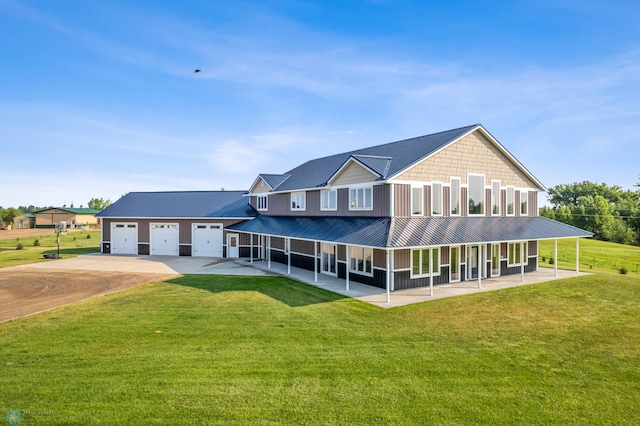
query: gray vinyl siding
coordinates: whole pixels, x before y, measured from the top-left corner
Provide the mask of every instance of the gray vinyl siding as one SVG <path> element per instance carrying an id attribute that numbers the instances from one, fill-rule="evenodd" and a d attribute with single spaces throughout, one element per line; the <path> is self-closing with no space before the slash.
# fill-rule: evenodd
<path id="1" fill-rule="evenodd" d="M 450 198 L 451 194 L 451 190 L 450 186 L 443 186 L 443 216 L 448 217 L 450 216 L 451 212 Z"/>
<path id="2" fill-rule="evenodd" d="M 130 219 L 102 218 L 103 238 L 106 242 L 110 241 L 111 224 L 114 222 L 138 223 L 138 239 L 139 243 L 150 243 L 150 223 L 177 223 L 179 228 L 179 244 L 191 244 L 192 228 L 192 223 L 219 223 L 223 225 L 224 231 L 224 242 L 226 245 L 226 228 L 234 224 L 244 221 L 235 219 L 212 219 L 208 218 L 188 219 Z M 249 238 L 247 235 L 247 245 L 249 242 Z"/>
<path id="3" fill-rule="evenodd" d="M 394 184 L 394 216 L 400 217 L 404 217 L 411 216 L 411 186 L 406 184 Z"/>
<path id="4" fill-rule="evenodd" d="M 530 191 L 528 194 L 528 212 L 529 216 L 538 216 L 538 195 L 537 191 Z"/>
<path id="5" fill-rule="evenodd" d="M 468 190 L 466 187 L 462 187 L 461 190 L 461 198 L 460 202 L 461 206 L 461 216 L 468 216 L 468 201 L 467 196 Z"/>

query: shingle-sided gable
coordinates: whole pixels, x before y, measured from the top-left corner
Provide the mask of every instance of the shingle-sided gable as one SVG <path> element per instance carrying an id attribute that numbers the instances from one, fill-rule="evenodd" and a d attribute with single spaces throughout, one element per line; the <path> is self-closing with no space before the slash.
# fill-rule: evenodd
<path id="1" fill-rule="evenodd" d="M 254 182 L 250 188 L 249 193 L 252 194 L 256 194 L 265 193 L 274 190 L 283 182 L 287 180 L 290 176 L 287 174 L 260 174 Z"/>
<path id="2" fill-rule="evenodd" d="M 494 140 L 482 129 L 478 128 L 404 171 L 392 179 L 400 181 L 435 181 L 448 182 L 451 176 L 461 177 L 463 183 L 466 183 L 467 173 L 477 173 L 486 175 L 487 179 L 500 180 L 502 185 L 512 185 L 518 187 L 546 190 L 527 170 Z"/>
<path id="3" fill-rule="evenodd" d="M 358 162 L 350 158 L 340 170 L 328 181 L 332 185 L 343 185 L 356 184 L 376 181 L 380 176 L 379 174 L 375 174 L 369 169 Z"/>

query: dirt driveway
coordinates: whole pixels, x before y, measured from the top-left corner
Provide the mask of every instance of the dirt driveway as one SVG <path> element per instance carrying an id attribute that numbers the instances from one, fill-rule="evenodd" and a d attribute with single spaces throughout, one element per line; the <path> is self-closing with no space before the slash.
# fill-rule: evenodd
<path id="1" fill-rule="evenodd" d="M 0 230 L 0 239 L 11 239 L 20 238 L 37 237 L 45 235 L 55 234 L 55 229 L 40 228 L 38 229 L 27 229 L 5 230 Z M 68 228 L 66 232 L 78 232 L 83 230 L 79 228 L 72 229 Z M 100 230 L 98 229 L 89 229 L 92 230 Z"/>

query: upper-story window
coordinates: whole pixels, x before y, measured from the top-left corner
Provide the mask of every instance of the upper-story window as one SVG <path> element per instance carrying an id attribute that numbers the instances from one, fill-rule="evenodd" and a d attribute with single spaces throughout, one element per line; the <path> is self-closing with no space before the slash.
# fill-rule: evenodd
<path id="1" fill-rule="evenodd" d="M 492 181 L 491 198 L 491 211 L 493 216 L 500 216 L 500 181 L 496 181 Z"/>
<path id="2" fill-rule="evenodd" d="M 443 204 L 442 187 L 442 183 L 432 183 L 431 192 L 431 207 L 433 216 L 441 216 L 443 213 Z"/>
<path id="3" fill-rule="evenodd" d="M 321 210 L 328 210 L 333 211 L 337 210 L 337 190 L 322 190 L 321 193 Z"/>
<path id="4" fill-rule="evenodd" d="M 261 196 L 257 196 L 257 210 L 262 211 L 268 210 L 268 197 L 265 195 L 259 195 Z"/>
<path id="5" fill-rule="evenodd" d="M 291 193 L 291 210 L 305 210 L 306 208 L 306 193 L 304 192 L 293 192 L 295 193 Z"/>
<path id="6" fill-rule="evenodd" d="M 423 216 L 423 187 L 413 187 L 412 190 L 411 207 L 412 211 L 412 215 L 417 216 Z"/>
<path id="7" fill-rule="evenodd" d="M 528 215 L 528 191 L 521 191 L 520 194 L 520 214 L 525 216 Z"/>
<path id="8" fill-rule="evenodd" d="M 450 215 L 455 216 L 460 215 L 460 178 L 453 178 L 453 176 L 450 180 Z"/>
<path id="9" fill-rule="evenodd" d="M 484 186 L 485 179 L 483 175 L 474 175 L 470 174 L 468 177 L 468 213 L 470 216 L 475 215 L 484 215 L 485 211 L 485 184 Z"/>
<path id="10" fill-rule="evenodd" d="M 506 198 L 507 213 L 506 211 L 507 216 L 513 216 L 515 213 L 515 188 L 511 187 L 507 187 Z"/>
<path id="11" fill-rule="evenodd" d="M 372 210 L 372 187 L 368 187 L 366 188 L 354 188 L 350 189 L 349 196 L 349 210 Z"/>

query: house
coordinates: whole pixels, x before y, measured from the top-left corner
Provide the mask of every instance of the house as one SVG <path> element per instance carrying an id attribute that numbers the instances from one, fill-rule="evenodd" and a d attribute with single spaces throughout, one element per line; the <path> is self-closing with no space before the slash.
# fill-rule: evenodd
<path id="1" fill-rule="evenodd" d="M 383 288 L 389 291 L 525 273 L 537 270 L 538 240 L 576 238 L 590 237 L 589 232 L 538 216 L 537 195 L 546 188 L 480 124 L 314 159 L 281 174 L 259 174 L 247 192 L 205 192 L 131 193 L 99 214 L 103 221 L 103 253 L 196 255 L 198 226 L 214 223 L 219 225 L 216 244 L 225 246 L 223 250 L 204 251 L 204 255 L 234 257 L 239 256 L 281 263 L 344 279 Z M 114 250 L 117 242 L 130 248 Z M 233 248 L 230 238 L 240 247 Z"/>
<path id="2" fill-rule="evenodd" d="M 249 204 L 244 191 L 183 191 L 179 192 L 131 192 L 96 215 L 102 220 L 102 253 L 145 255 L 194 256 L 223 257 L 249 257 L 249 236 L 227 231 L 229 226 L 255 218 L 258 214 Z"/>
<path id="3" fill-rule="evenodd" d="M 35 228 L 35 215 L 31 213 L 25 213 L 15 217 L 13 221 L 12 229 L 30 229 Z"/>
<path id="4" fill-rule="evenodd" d="M 89 226 L 94 225 L 99 225 L 99 220 L 95 215 L 101 211 L 89 208 L 84 208 L 50 207 L 52 208 L 43 209 L 35 212 L 35 228 L 53 228 L 61 222 L 66 222 L 67 226 L 73 228 L 85 225 Z"/>

